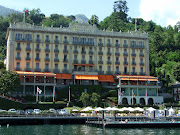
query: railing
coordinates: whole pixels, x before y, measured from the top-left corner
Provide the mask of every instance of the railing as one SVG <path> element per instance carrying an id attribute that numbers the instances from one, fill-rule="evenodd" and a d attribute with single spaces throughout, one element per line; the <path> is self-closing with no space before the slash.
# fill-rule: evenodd
<path id="1" fill-rule="evenodd" d="M 103 43 L 98 43 L 98 46 L 103 46 Z"/>
<path id="2" fill-rule="evenodd" d="M 111 64 L 111 61 L 107 61 L 107 64 Z"/>
<path id="3" fill-rule="evenodd" d="M 50 69 L 44 69 L 44 72 L 50 72 Z"/>
<path id="4" fill-rule="evenodd" d="M 28 47 L 27 46 L 26 51 L 31 51 L 31 49 L 32 48 Z"/>
<path id="5" fill-rule="evenodd" d="M 130 55 L 136 57 L 136 55 L 137 54 L 133 53 Z"/>
<path id="6" fill-rule="evenodd" d="M 111 47 L 111 44 L 109 43 L 107 43 L 107 47 Z"/>
<path id="7" fill-rule="evenodd" d="M 16 60 L 21 60 L 21 57 L 16 57 Z"/>
<path id="8" fill-rule="evenodd" d="M 62 59 L 64 60 L 62 61 L 67 63 L 68 61 L 68 59 Z"/>
<path id="9" fill-rule="evenodd" d="M 59 50 L 58 49 L 54 49 L 55 54 L 56 53 L 59 53 Z"/>
<path id="10" fill-rule="evenodd" d="M 40 48 L 36 48 L 35 51 L 40 52 L 42 50 Z"/>
<path id="11" fill-rule="evenodd" d="M 35 58 L 35 61 L 40 61 L 40 58 Z"/>
<path id="12" fill-rule="evenodd" d="M 98 52 L 98 55 L 103 55 L 103 52 L 99 51 L 101 52 Z"/>
<path id="13" fill-rule="evenodd" d="M 41 72 L 41 70 L 42 69 L 38 68 L 33 69 L 37 72 Z"/>
<path id="14" fill-rule="evenodd" d="M 116 56 L 120 56 L 120 53 L 118 52 L 115 53 Z"/>
<path id="15" fill-rule="evenodd" d="M 116 43 L 115 46 L 116 47 L 120 47 L 120 44 Z"/>
<path id="16" fill-rule="evenodd" d="M 78 50 L 76 50 L 72 51 L 76 54 L 78 54 Z"/>
<path id="17" fill-rule="evenodd" d="M 45 40 L 46 43 L 50 43 L 50 40 L 48 39 Z"/>
<path id="18" fill-rule="evenodd" d="M 104 74 L 104 71 L 98 71 L 98 74 Z"/>
<path id="19" fill-rule="evenodd" d="M 65 49 L 64 48 L 63 53 L 68 53 L 68 51 L 69 50 Z"/>
<path id="20" fill-rule="evenodd" d="M 16 71 L 22 71 L 22 69 L 18 67 L 16 67 Z"/>
<path id="21" fill-rule="evenodd" d="M 123 72 L 124 75 L 128 75 L 130 73 L 128 72 Z"/>
<path id="22" fill-rule="evenodd" d="M 115 71 L 115 74 L 121 74 L 121 71 Z"/>
<path id="23" fill-rule="evenodd" d="M 97 62 L 99 63 L 97 64 L 103 64 L 103 61 L 101 60 Z"/>
<path id="24" fill-rule="evenodd" d="M 68 41 L 66 40 L 63 41 L 64 44 L 68 44 Z"/>
<path id="25" fill-rule="evenodd" d="M 128 47 L 128 44 L 123 44 L 123 47 L 126 48 Z"/>
<path id="26" fill-rule="evenodd" d="M 128 53 L 123 53 L 123 56 L 128 56 Z"/>
<path id="27" fill-rule="evenodd" d="M 59 60 L 60 59 L 56 58 L 55 57 L 54 62 L 59 62 Z"/>
<path id="28" fill-rule="evenodd" d="M 45 58 L 45 61 L 48 62 L 50 61 L 50 58 Z"/>
<path id="29" fill-rule="evenodd" d="M 91 51 L 88 52 L 90 53 L 88 54 L 93 55 L 93 52 Z"/>
<path id="30" fill-rule="evenodd" d="M 111 52 L 107 52 L 107 55 L 111 55 Z"/>
<path id="31" fill-rule="evenodd" d="M 140 57 L 144 57 L 144 54 L 140 53 L 139 55 Z"/>
<path id="32" fill-rule="evenodd" d="M 31 71 L 31 68 L 25 68 L 25 71 Z"/>
<path id="33" fill-rule="evenodd" d="M 137 75 L 137 72 L 131 72 L 131 75 Z"/>
<path id="34" fill-rule="evenodd" d="M 81 64 L 86 64 L 86 60 L 81 60 Z"/>
<path id="35" fill-rule="evenodd" d="M 142 62 L 138 63 L 142 66 L 144 66 L 144 63 Z"/>
<path id="36" fill-rule="evenodd" d="M 26 60 L 31 60 L 31 58 L 30 57 L 26 57 Z"/>
<path id="37" fill-rule="evenodd" d="M 81 54 L 86 54 L 86 51 L 81 51 Z"/>
<path id="38" fill-rule="evenodd" d="M 41 39 L 36 39 L 36 42 L 41 42 Z"/>
<path id="39" fill-rule="evenodd" d="M 56 73 L 60 73 L 60 70 L 58 69 L 54 69 L 53 72 Z"/>
<path id="40" fill-rule="evenodd" d="M 45 52 L 50 52 L 50 50 L 51 49 L 47 48 L 46 47 Z"/>
<path id="41" fill-rule="evenodd" d="M 55 43 L 59 44 L 59 40 L 54 40 L 54 44 Z"/>
<path id="42" fill-rule="evenodd" d="M 68 73 L 69 71 L 67 69 L 63 69 L 62 72 L 64 73 Z"/>
<path id="43" fill-rule="evenodd" d="M 121 63 L 119 61 L 115 61 L 115 64 L 119 65 Z"/>
<path id="44" fill-rule="evenodd" d="M 16 47 L 16 51 L 21 51 L 21 47 Z"/>
<path id="45" fill-rule="evenodd" d="M 124 65 L 128 65 L 128 62 L 126 61 L 123 62 Z"/>
<path id="46" fill-rule="evenodd" d="M 91 60 L 89 60 L 89 64 L 93 64 L 93 61 Z"/>
<path id="47" fill-rule="evenodd" d="M 73 62 L 74 64 L 78 64 L 78 60 L 74 60 Z"/>
<path id="48" fill-rule="evenodd" d="M 145 75 L 145 72 L 139 72 L 139 75 Z"/>
<path id="49" fill-rule="evenodd" d="M 112 71 L 107 71 L 106 74 L 111 75 L 112 73 Z"/>
<path id="50" fill-rule="evenodd" d="M 136 62 L 132 62 L 132 65 L 136 65 Z"/>

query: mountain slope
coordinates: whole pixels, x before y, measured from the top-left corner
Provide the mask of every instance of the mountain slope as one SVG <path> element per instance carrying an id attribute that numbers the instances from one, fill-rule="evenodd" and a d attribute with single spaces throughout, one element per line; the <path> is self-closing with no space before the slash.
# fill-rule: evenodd
<path id="1" fill-rule="evenodd" d="M 18 13 L 19 13 L 21 12 L 8 8 L 5 7 L 0 5 L 0 15 L 4 17 L 8 15 L 9 14 L 11 14 L 15 12 Z"/>

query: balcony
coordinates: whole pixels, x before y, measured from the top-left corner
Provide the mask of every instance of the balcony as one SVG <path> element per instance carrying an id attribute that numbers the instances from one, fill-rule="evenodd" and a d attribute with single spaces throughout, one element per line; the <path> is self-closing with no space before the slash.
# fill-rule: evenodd
<path id="1" fill-rule="evenodd" d="M 81 51 L 81 54 L 86 54 L 86 51 Z"/>
<path id="2" fill-rule="evenodd" d="M 107 47 L 111 47 L 111 44 L 109 43 L 107 43 Z"/>
<path id="3" fill-rule="evenodd" d="M 145 72 L 139 72 L 139 75 L 145 75 Z"/>
<path id="4" fill-rule="evenodd" d="M 23 41 L 25 40 L 21 38 L 17 38 L 16 36 L 15 40 L 18 41 Z"/>
<path id="5" fill-rule="evenodd" d="M 128 65 L 128 62 L 126 61 L 123 62 L 124 65 Z"/>
<path id="6" fill-rule="evenodd" d="M 93 51 L 89 51 L 89 55 L 93 55 Z"/>
<path id="7" fill-rule="evenodd" d="M 134 53 L 132 53 L 131 56 L 136 57 L 136 54 Z"/>
<path id="8" fill-rule="evenodd" d="M 120 62 L 119 61 L 115 61 L 116 66 L 117 65 L 120 65 Z"/>
<path id="9" fill-rule="evenodd" d="M 50 58 L 45 58 L 45 62 L 49 62 L 50 60 Z"/>
<path id="10" fill-rule="evenodd" d="M 47 39 L 46 38 L 45 43 L 50 43 L 50 41 L 51 40 Z"/>
<path id="11" fill-rule="evenodd" d="M 132 65 L 136 66 L 136 62 L 132 62 Z"/>
<path id="12" fill-rule="evenodd" d="M 39 68 L 35 68 L 34 71 L 37 72 L 41 72 L 41 69 Z"/>
<path id="13" fill-rule="evenodd" d="M 37 37 L 36 42 L 41 42 L 41 39 L 38 39 Z"/>
<path id="14" fill-rule="evenodd" d="M 141 65 L 139 66 L 144 66 L 144 63 L 142 62 L 138 63 Z"/>
<path id="15" fill-rule="evenodd" d="M 50 69 L 49 68 L 45 68 L 44 71 L 45 72 L 50 72 Z"/>
<path id="16" fill-rule="evenodd" d="M 45 52 L 50 52 L 50 50 L 51 49 L 47 48 L 46 47 Z"/>
<path id="17" fill-rule="evenodd" d="M 21 60 L 21 57 L 16 57 L 16 60 Z"/>
<path id="18" fill-rule="evenodd" d="M 103 52 L 101 51 L 97 53 L 99 54 L 97 55 L 103 55 Z"/>
<path id="19" fill-rule="evenodd" d="M 35 61 L 40 61 L 40 58 L 35 58 Z"/>
<path id="20" fill-rule="evenodd" d="M 27 67 L 23 70 L 27 71 L 31 71 L 31 68 Z"/>
<path id="21" fill-rule="evenodd" d="M 31 51 L 31 48 L 30 47 L 26 47 L 26 51 Z"/>
<path id="22" fill-rule="evenodd" d="M 107 55 L 111 55 L 111 52 L 107 52 Z"/>
<path id="23" fill-rule="evenodd" d="M 60 70 L 58 69 L 54 69 L 53 72 L 56 73 L 60 73 Z"/>
<path id="24" fill-rule="evenodd" d="M 21 47 L 16 47 L 16 51 L 21 51 Z"/>
<path id="25" fill-rule="evenodd" d="M 77 59 L 73 61 L 74 64 L 78 64 L 78 60 Z"/>
<path id="26" fill-rule="evenodd" d="M 122 54 L 124 55 L 122 56 L 128 56 L 128 53 L 126 52 Z"/>
<path id="27" fill-rule="evenodd" d="M 35 50 L 36 52 L 40 52 L 42 50 L 40 48 L 36 48 Z"/>
<path id="28" fill-rule="evenodd" d="M 91 60 L 89 60 L 89 64 L 93 64 L 93 61 Z"/>
<path id="29" fill-rule="evenodd" d="M 17 71 L 21 71 L 23 70 L 19 67 L 16 67 L 15 70 Z"/>
<path id="30" fill-rule="evenodd" d="M 121 74 L 121 71 L 115 71 L 115 74 Z"/>
<path id="31" fill-rule="evenodd" d="M 144 54 L 140 53 L 139 55 L 140 57 L 144 57 Z"/>
<path id="32" fill-rule="evenodd" d="M 68 73 L 69 71 L 67 69 L 63 69 L 62 72 L 64 73 Z"/>
<path id="33" fill-rule="evenodd" d="M 54 49 L 54 53 L 59 53 L 59 50 L 58 49 Z"/>
<path id="34" fill-rule="evenodd" d="M 54 62 L 59 62 L 59 60 L 60 59 L 56 58 L 55 57 Z"/>
<path id="35" fill-rule="evenodd" d="M 144 48 L 144 45 L 139 45 L 139 48 Z"/>
<path id="36" fill-rule="evenodd" d="M 120 56 L 120 53 L 118 52 L 115 53 L 116 56 Z"/>
<path id="37" fill-rule="evenodd" d="M 103 43 L 99 42 L 98 45 L 99 46 L 103 46 Z"/>
<path id="38" fill-rule="evenodd" d="M 63 62 L 66 63 L 68 62 L 68 59 L 63 59 Z"/>
<path id="39" fill-rule="evenodd" d="M 25 38 L 24 41 L 31 42 L 32 42 L 32 39 L 28 38 Z"/>
<path id="40" fill-rule="evenodd" d="M 63 41 L 64 44 L 68 44 L 68 41 L 66 40 Z"/>
<path id="41" fill-rule="evenodd" d="M 120 47 L 120 44 L 116 43 L 115 46 L 116 47 Z"/>
<path id="42" fill-rule="evenodd" d="M 86 60 L 81 60 L 81 64 L 86 64 Z"/>
<path id="43" fill-rule="evenodd" d="M 108 75 L 112 75 L 112 71 L 107 71 L 106 74 Z"/>
<path id="44" fill-rule="evenodd" d="M 107 61 L 107 64 L 111 64 L 112 62 L 111 61 Z"/>
<path id="45" fill-rule="evenodd" d="M 131 75 L 137 75 L 137 72 L 131 72 Z"/>
<path id="46" fill-rule="evenodd" d="M 73 52 L 74 54 L 78 54 L 78 50 L 74 50 Z"/>
<path id="47" fill-rule="evenodd" d="M 59 44 L 59 40 L 55 39 L 57 40 L 54 40 L 55 45 L 56 44 Z"/>
<path id="48" fill-rule="evenodd" d="M 104 74 L 104 71 L 98 71 L 98 74 Z"/>
<path id="49" fill-rule="evenodd" d="M 26 61 L 30 61 L 32 59 L 30 57 L 26 57 Z"/>
<path id="50" fill-rule="evenodd" d="M 123 72 L 124 75 L 128 75 L 130 73 L 128 72 Z"/>
<path id="51" fill-rule="evenodd" d="M 124 49 L 125 48 L 128 48 L 128 44 L 123 44 Z"/>
<path id="52" fill-rule="evenodd" d="M 103 61 L 101 60 L 97 62 L 99 63 L 97 64 L 103 64 Z"/>
<path id="53" fill-rule="evenodd" d="M 64 48 L 63 53 L 68 53 L 68 51 L 69 50 L 65 49 Z"/>

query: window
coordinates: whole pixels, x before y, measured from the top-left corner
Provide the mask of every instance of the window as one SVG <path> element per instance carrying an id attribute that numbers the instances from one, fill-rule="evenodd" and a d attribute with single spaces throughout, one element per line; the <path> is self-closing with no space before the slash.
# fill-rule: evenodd
<path id="1" fill-rule="evenodd" d="M 99 47 L 99 52 L 102 52 L 102 47 Z"/>
<path id="2" fill-rule="evenodd" d="M 40 48 L 39 44 L 36 44 L 36 48 L 39 49 Z"/>
<path id="3" fill-rule="evenodd" d="M 26 68 L 30 68 L 30 63 L 28 62 L 26 62 Z"/>
<path id="4" fill-rule="evenodd" d="M 64 69 L 67 70 L 67 64 L 64 64 Z"/>
<path id="5" fill-rule="evenodd" d="M 127 62 L 127 58 L 124 58 L 124 62 Z"/>
<path id="6" fill-rule="evenodd" d="M 127 67 L 124 67 L 124 72 L 126 75 L 127 71 Z"/>
<path id="7" fill-rule="evenodd" d="M 116 61 L 119 61 L 119 57 L 116 57 Z"/>
<path id="8" fill-rule="evenodd" d="M 92 61 L 92 56 L 89 56 L 89 60 Z"/>
<path id="9" fill-rule="evenodd" d="M 111 70 L 111 66 L 108 66 L 108 72 L 112 71 Z"/>
<path id="10" fill-rule="evenodd" d="M 124 44 L 127 44 L 127 40 L 124 40 Z"/>
<path id="11" fill-rule="evenodd" d="M 77 55 L 74 55 L 74 60 L 77 60 Z"/>
<path id="12" fill-rule="evenodd" d="M 64 40 L 65 41 L 67 41 L 67 37 L 65 35 Z"/>
<path id="13" fill-rule="evenodd" d="M 132 67 L 132 72 L 135 73 L 135 67 Z"/>
<path id="14" fill-rule="evenodd" d="M 30 43 L 27 43 L 27 48 L 30 48 Z"/>
<path id="15" fill-rule="evenodd" d="M 46 54 L 46 59 L 50 58 L 49 57 L 49 54 L 47 52 Z"/>
<path id="16" fill-rule="evenodd" d="M 85 55 L 82 55 L 82 60 L 85 60 Z"/>
<path id="17" fill-rule="evenodd" d="M 16 38 L 17 40 L 21 40 L 22 38 L 22 34 L 20 33 L 16 33 Z"/>
<path id="18" fill-rule="evenodd" d="M 17 58 L 20 58 L 20 52 L 17 52 Z"/>
<path id="19" fill-rule="evenodd" d="M 85 44 L 86 42 L 86 38 L 80 38 L 80 40 L 81 44 Z"/>
<path id="20" fill-rule="evenodd" d="M 39 53 L 36 53 L 36 58 L 39 58 Z"/>
<path id="21" fill-rule="evenodd" d="M 102 66 L 99 66 L 99 71 L 102 72 Z"/>
<path id="22" fill-rule="evenodd" d="M 58 54 L 55 54 L 55 59 L 58 59 Z"/>
<path id="23" fill-rule="evenodd" d="M 20 62 L 17 62 L 16 64 L 16 68 L 20 68 Z"/>
<path id="24" fill-rule="evenodd" d="M 55 45 L 55 50 L 58 50 L 58 45 Z"/>
<path id="25" fill-rule="evenodd" d="M 116 40 L 116 44 L 118 44 L 118 40 Z"/>
<path id="26" fill-rule="evenodd" d="M 20 43 L 17 43 L 17 48 L 20 48 Z"/>
<path id="27" fill-rule="evenodd" d="M 89 71 L 92 71 L 93 70 L 92 66 L 89 66 Z"/>
<path id="28" fill-rule="evenodd" d="M 64 46 L 64 50 L 67 50 L 67 46 L 65 44 Z"/>
<path id="29" fill-rule="evenodd" d="M 36 63 L 36 69 L 39 69 L 39 63 Z"/>
<path id="30" fill-rule="evenodd" d="M 38 33 L 37 38 L 38 41 L 40 39 L 40 35 Z"/>
<path id="31" fill-rule="evenodd" d="M 119 66 L 116 66 L 116 72 L 119 72 Z"/>
<path id="32" fill-rule="evenodd" d="M 25 38 L 27 41 L 31 41 L 32 39 L 32 35 L 31 34 L 27 34 L 26 33 Z"/>
<path id="33" fill-rule="evenodd" d="M 58 41 L 58 36 L 55 36 L 55 40 Z"/>
<path id="34" fill-rule="evenodd" d="M 119 51 L 118 47 L 117 49 L 116 47 L 116 53 L 120 52 Z"/>
<path id="35" fill-rule="evenodd" d="M 131 41 L 131 45 L 133 48 L 136 44 L 136 41 Z"/>
<path id="36" fill-rule="evenodd" d="M 135 49 L 132 49 L 132 54 L 135 54 Z"/>
<path id="37" fill-rule="evenodd" d="M 46 35 L 46 40 L 49 40 L 49 35 Z"/>
<path id="38" fill-rule="evenodd" d="M 78 43 L 79 42 L 79 38 L 77 37 L 73 37 L 73 43 Z M 66 38 L 66 40 L 67 40 L 67 39 Z"/>
<path id="39" fill-rule="evenodd" d="M 110 44 L 110 39 L 107 39 L 107 44 Z"/>
<path id="40" fill-rule="evenodd" d="M 46 44 L 46 49 L 49 49 L 49 44 Z"/>
<path id="41" fill-rule="evenodd" d="M 85 51 L 85 47 L 82 47 L 82 51 Z"/>
<path id="42" fill-rule="evenodd" d="M 49 63 L 45 63 L 45 69 L 49 69 Z"/>
<path id="43" fill-rule="evenodd" d="M 143 54 L 143 50 L 141 48 L 140 50 L 140 54 Z"/>
<path id="44" fill-rule="evenodd" d="M 74 50 L 77 50 L 77 46 L 74 46 Z"/>
<path id="45" fill-rule="evenodd" d="M 143 63 L 143 58 L 140 58 L 140 62 Z"/>
<path id="46" fill-rule="evenodd" d="M 58 64 L 56 62 L 55 67 L 55 69 L 58 69 Z"/>
<path id="47" fill-rule="evenodd" d="M 143 67 L 140 67 L 140 72 L 143 73 Z"/>
<path id="48" fill-rule="evenodd" d="M 108 61 L 110 61 L 110 56 L 108 56 Z"/>
<path id="49" fill-rule="evenodd" d="M 77 65 L 74 65 L 74 71 L 77 71 Z"/>
<path id="50" fill-rule="evenodd" d="M 127 49 L 124 49 L 124 53 L 127 53 Z"/>
<path id="51" fill-rule="evenodd" d="M 27 52 L 27 58 L 31 57 L 30 56 L 29 52 L 28 54 Z"/>
<path id="52" fill-rule="evenodd" d="M 135 58 L 132 58 L 132 62 L 134 63 L 135 62 Z"/>
<path id="53" fill-rule="evenodd" d="M 102 61 L 102 56 L 99 56 L 99 60 Z"/>
<path id="54" fill-rule="evenodd" d="M 108 48 L 108 52 L 110 52 L 110 48 Z"/>
<path id="55" fill-rule="evenodd" d="M 67 60 L 67 55 L 64 55 L 64 60 Z"/>
<path id="56" fill-rule="evenodd" d="M 102 39 L 99 39 L 99 43 L 102 43 Z"/>
<path id="57" fill-rule="evenodd" d="M 85 71 L 85 66 L 82 66 L 82 71 Z"/>
<path id="58" fill-rule="evenodd" d="M 90 47 L 89 50 L 92 51 L 92 47 Z"/>

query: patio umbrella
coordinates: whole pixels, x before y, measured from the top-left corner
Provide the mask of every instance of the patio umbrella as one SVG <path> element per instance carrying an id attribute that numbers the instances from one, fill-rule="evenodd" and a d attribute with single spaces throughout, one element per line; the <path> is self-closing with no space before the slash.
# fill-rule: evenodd
<path id="1" fill-rule="evenodd" d="M 71 110 L 74 112 L 78 112 L 80 110 L 75 109 Z"/>
<path id="2" fill-rule="evenodd" d="M 114 111 L 119 111 L 119 109 L 115 107 L 112 107 L 111 110 Z"/>
<path id="3" fill-rule="evenodd" d="M 111 111 L 111 107 L 108 107 L 103 110 L 107 111 Z"/>
<path id="4" fill-rule="evenodd" d="M 169 111 L 169 115 L 174 115 L 174 111 L 175 112 L 173 108 L 172 107 L 167 111 Z"/>
<path id="5" fill-rule="evenodd" d="M 155 109 L 151 107 L 147 109 L 146 110 L 150 112 L 150 113 L 156 110 L 157 109 Z"/>
<path id="6" fill-rule="evenodd" d="M 87 107 L 81 110 L 82 111 L 88 111 L 93 110 L 91 107 Z"/>
<path id="7" fill-rule="evenodd" d="M 128 111 L 133 112 L 134 110 L 134 108 L 130 107 L 128 107 Z"/>
<path id="8" fill-rule="evenodd" d="M 138 107 L 133 110 L 136 111 L 143 112 L 145 110 L 142 108 Z"/>
<path id="9" fill-rule="evenodd" d="M 122 108 L 117 111 L 123 112 L 124 110 Z"/>
<path id="10" fill-rule="evenodd" d="M 102 111 L 104 109 L 100 107 L 97 108 L 93 110 L 96 111 Z"/>

